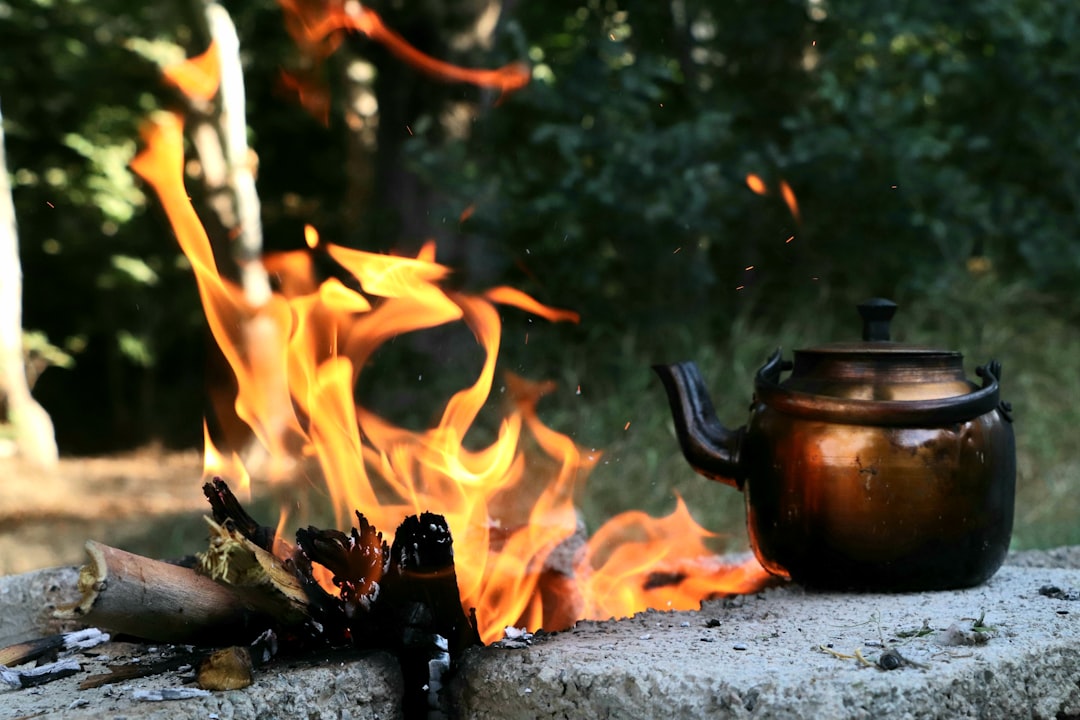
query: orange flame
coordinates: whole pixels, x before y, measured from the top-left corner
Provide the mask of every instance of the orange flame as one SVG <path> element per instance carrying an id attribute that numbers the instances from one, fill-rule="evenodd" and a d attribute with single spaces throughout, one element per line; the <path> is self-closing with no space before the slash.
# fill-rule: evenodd
<path id="1" fill-rule="evenodd" d="M 215 42 L 211 41 L 208 49 L 199 55 L 181 62 L 169 65 L 161 69 L 166 81 L 173 85 L 186 95 L 195 100 L 208 101 L 216 95 L 220 83 L 221 71 L 219 50 Z"/>
<path id="2" fill-rule="evenodd" d="M 447 82 L 461 82 L 494 89 L 505 95 L 525 87 L 531 79 L 531 71 L 525 63 L 515 62 L 496 69 L 468 69 L 434 58 L 417 49 L 399 34 L 387 26 L 375 11 L 354 0 L 278 0 L 285 14 L 286 28 L 300 48 L 318 61 L 326 58 L 340 46 L 344 31 L 356 31 L 383 45 L 400 60 L 437 79 Z M 283 80 L 287 86 L 296 91 L 303 105 L 313 114 L 325 122 L 329 106 L 329 96 L 307 72 L 303 77 L 296 74 L 284 74 Z"/>
<path id="3" fill-rule="evenodd" d="M 629 616 L 645 608 L 684 610 L 697 608 L 703 598 L 722 593 L 745 593 L 760 588 L 765 574 L 759 564 L 753 560 L 736 567 L 718 564 L 704 544 L 704 539 L 713 536 L 694 521 L 682 499 L 678 498 L 674 513 L 657 520 L 637 511 L 625 512 L 604 524 L 589 541 L 582 565 L 586 617 L 596 618 Z"/>
<path id="4" fill-rule="evenodd" d="M 234 492 L 240 499 L 251 500 L 251 484 L 250 477 L 238 454 L 233 452 L 227 460 L 213 443 L 205 420 L 203 425 L 204 443 L 204 461 L 203 480 L 207 481 L 214 477 L 228 477 L 234 480 Z"/>
<path id="5" fill-rule="evenodd" d="M 765 183 L 760 176 L 751 173 L 747 175 L 746 182 L 751 191 L 759 195 L 764 195 L 769 194 Z"/>
<path id="6" fill-rule="evenodd" d="M 781 179 L 779 182 L 779 188 L 782 199 L 796 222 L 800 224 L 801 220 L 798 203 L 794 192 L 786 180 Z M 746 183 L 750 190 L 756 194 L 764 196 L 769 194 L 768 187 L 762 178 L 755 174 L 751 173 L 746 176 Z"/>
<path id="7" fill-rule="evenodd" d="M 794 192 L 786 181 L 780 180 L 780 188 L 781 194 L 784 201 L 796 222 L 801 222 L 798 204 Z"/>
<path id="8" fill-rule="evenodd" d="M 603 525 L 576 560 L 555 572 L 548 566 L 554 552 L 578 531 L 574 496 L 600 454 L 588 453 L 538 420 L 536 404 L 555 385 L 508 378 L 506 384 L 517 408 L 502 419 L 494 442 L 474 450 L 463 444 L 491 393 L 502 330 L 497 305 L 513 306 L 552 321 L 578 321 L 577 313 L 545 306 L 519 290 L 499 286 L 479 295 L 447 290 L 441 285 L 451 270 L 435 262 L 435 245 L 427 243 L 415 258 L 385 256 L 346 248 L 319 239 L 314 227 L 304 229 L 309 249 L 269 255 L 264 261 L 278 288 L 269 301 L 254 309 L 245 302 L 243 290 L 219 275 L 209 241 L 183 186 L 182 119 L 174 114 L 162 114 L 144 130 L 145 147 L 131 166 L 156 192 L 193 270 L 211 332 L 237 378 L 236 411 L 273 458 L 286 459 L 290 450 L 317 460 L 340 526 L 358 508 L 376 527 L 392 531 L 406 515 L 431 510 L 444 514 L 453 534 L 461 599 L 465 608 L 476 608 L 482 639 L 496 640 L 507 625 L 559 629 L 579 618 L 623 616 L 651 607 L 693 607 L 705 596 L 759 586 L 766 573 L 755 563 L 736 569 L 706 567 L 705 531 L 694 523 L 682 502 L 671 516 L 656 521 L 639 512 L 625 513 Z M 354 401 L 354 389 L 370 357 L 384 344 L 403 333 L 459 322 L 470 330 L 484 354 L 475 382 L 451 396 L 435 426 L 419 432 L 399 427 Z M 254 317 L 277 325 L 279 363 L 250 356 L 242 327 Z M 311 252 L 324 253 L 352 277 L 359 291 L 334 278 L 316 283 Z M 247 475 L 242 467 L 224 460 L 207 439 L 208 471 L 222 472 L 235 481 Z M 526 465 L 525 438 L 549 458 L 538 466 Z M 286 383 L 265 376 L 275 368 L 284 370 Z M 267 397 L 277 387 L 287 387 L 288 398 Z M 290 413 L 283 424 L 278 414 L 284 406 Z"/>

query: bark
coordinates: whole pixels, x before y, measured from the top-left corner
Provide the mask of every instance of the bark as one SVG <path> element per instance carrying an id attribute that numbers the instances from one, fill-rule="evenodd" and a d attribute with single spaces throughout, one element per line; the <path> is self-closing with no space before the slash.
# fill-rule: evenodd
<path id="1" fill-rule="evenodd" d="M 89 540 L 86 545 L 89 562 L 80 570 L 79 589 L 83 595 L 78 605 L 57 610 L 57 617 L 76 620 L 117 633 L 125 634 L 152 641 L 199 645 L 217 645 L 250 642 L 273 623 L 273 619 L 254 607 L 258 594 L 217 582 L 190 569 L 142 557 Z"/>
<path id="2" fill-rule="evenodd" d="M 17 446 L 22 456 L 31 462 L 44 467 L 54 466 L 59 458 L 52 421 L 48 414 L 32 397 L 27 380 L 22 347 L 22 276 L 18 248 L 17 226 L 4 149 L 3 116 L 0 111 L 0 398 L 6 400 L 9 421 L 14 429 Z"/>

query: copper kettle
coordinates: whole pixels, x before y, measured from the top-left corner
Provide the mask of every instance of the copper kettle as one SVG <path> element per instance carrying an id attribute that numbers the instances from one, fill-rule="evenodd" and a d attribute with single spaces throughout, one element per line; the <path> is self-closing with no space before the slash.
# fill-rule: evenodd
<path id="1" fill-rule="evenodd" d="M 655 367 L 668 393 L 681 450 L 698 473 L 744 491 L 750 542 L 759 561 L 770 572 L 811 586 L 889 591 L 947 589 L 977 585 L 993 575 L 1006 557 L 1013 523 L 1016 467 L 1011 407 L 1000 400 L 1001 365 L 994 361 L 976 369 L 980 387 L 966 379 L 960 352 L 894 343 L 889 339 L 889 324 L 897 306 L 886 299 L 872 299 L 857 307 L 864 321 L 863 342 L 831 344 L 795 351 L 793 362 L 783 360 L 778 349 L 757 372 L 748 424 L 733 431 L 719 422 L 696 364 L 689 362 Z"/>

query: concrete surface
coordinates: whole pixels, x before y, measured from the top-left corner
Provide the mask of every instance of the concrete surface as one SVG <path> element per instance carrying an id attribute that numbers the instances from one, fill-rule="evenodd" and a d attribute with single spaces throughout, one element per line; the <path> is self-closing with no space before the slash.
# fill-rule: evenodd
<path id="1" fill-rule="evenodd" d="M 574 630 L 537 637 L 532 646 L 516 649 L 489 647 L 470 652 L 453 689 L 462 718 L 781 718 L 1044 718 L 1080 720 L 1080 599 L 1080 569 L 1080 548 L 1013 554 L 999 573 L 983 586 L 962 591 L 896 595 L 817 593 L 786 585 L 752 595 L 708 602 L 700 612 L 647 612 L 629 620 L 580 623 Z M 252 687 L 182 700 L 151 702 L 138 700 L 139 692 L 183 687 L 193 673 L 189 668 L 91 690 L 76 689 L 83 678 L 104 671 L 105 657 L 83 655 L 81 674 L 32 689 L 0 692 L 0 720 L 26 717 L 111 718 L 400 718 L 401 679 L 394 659 L 384 654 L 312 657 L 305 663 L 277 663 L 257 669 Z M 60 569 L 0 578 L 0 636 L 15 637 L 21 624 L 39 619 L 41 604 L 55 600 L 72 571 Z M 882 670 L 876 663 L 891 647 L 904 659 L 896 670 Z M 138 644 L 127 649 L 145 663 L 161 651 Z M 125 662 L 123 644 L 103 647 L 113 662 Z"/>
<path id="2" fill-rule="evenodd" d="M 154 691 L 195 688 L 184 681 L 195 674 L 190 668 L 88 690 L 78 690 L 78 684 L 90 675 L 105 672 L 103 661 L 82 659 L 83 671 L 77 675 L 34 688 L 6 692 L 0 686 L 0 718 L 7 720 L 28 717 L 57 717 L 69 720 L 242 720 L 288 718 L 304 718 L 310 720 L 393 720 L 401 717 L 401 678 L 396 660 L 385 653 L 371 653 L 361 656 L 323 658 L 315 657 L 303 663 L 278 663 L 256 670 L 254 684 L 245 689 L 211 693 L 201 697 L 153 702 L 138 699 Z M 153 657 L 142 656 L 142 662 L 149 662 Z"/>
<path id="3" fill-rule="evenodd" d="M 774 588 L 758 594 L 706 603 L 700 612 L 648 612 L 621 622 L 581 623 L 571 631 L 538 637 L 532 646 L 522 649 L 482 648 L 469 654 L 457 688 L 462 717 L 505 720 L 520 718 L 952 718 L 1080 718 L 1080 602 L 1041 594 L 1039 589 L 1050 584 L 1066 591 L 1080 589 L 1080 569 L 1007 565 L 984 586 L 961 591 L 889 595 L 875 594 L 810 593 L 794 586 Z M 885 670 L 874 664 L 888 647 L 905 659 L 897 669 Z M 1052 563 L 1044 556 L 1024 559 L 1025 564 Z M 868 661 L 866 666 L 853 656 L 857 650 Z M 980 633 L 972 629 L 981 615 Z"/>

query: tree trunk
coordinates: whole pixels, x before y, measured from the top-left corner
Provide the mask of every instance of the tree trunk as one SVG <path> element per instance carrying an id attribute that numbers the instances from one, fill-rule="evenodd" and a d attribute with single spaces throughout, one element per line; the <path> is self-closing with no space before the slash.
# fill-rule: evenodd
<path id="1" fill-rule="evenodd" d="M 217 45 L 221 63 L 221 80 L 218 101 L 208 109 L 193 107 L 192 140 L 200 160 L 208 202 L 215 218 L 207 227 L 220 267 L 232 267 L 252 311 L 244 324 L 244 351 L 249 365 L 259 377 L 267 399 L 267 417 L 262 418 L 261 436 L 268 447 L 237 438 L 224 438 L 231 449 L 244 451 L 246 468 L 251 472 L 273 476 L 287 474 L 290 468 L 284 443 L 292 407 L 288 393 L 282 349 L 284 332 L 264 310 L 271 297 L 269 278 L 262 261 L 262 238 L 261 209 L 255 181 L 255 157 L 247 145 L 246 100 L 237 33 L 228 11 L 218 3 L 196 0 L 195 7 L 202 12 L 199 18 L 207 34 Z"/>
<path id="2" fill-rule="evenodd" d="M 17 446 L 23 457 L 36 464 L 47 467 L 56 464 L 58 457 L 53 425 L 48 414 L 32 397 L 27 381 L 22 348 L 21 304 L 22 300 L 22 277 L 18 246 L 17 226 L 4 149 L 3 116 L 0 111 L 0 397 L 6 400 L 9 420 L 14 429 Z"/>

